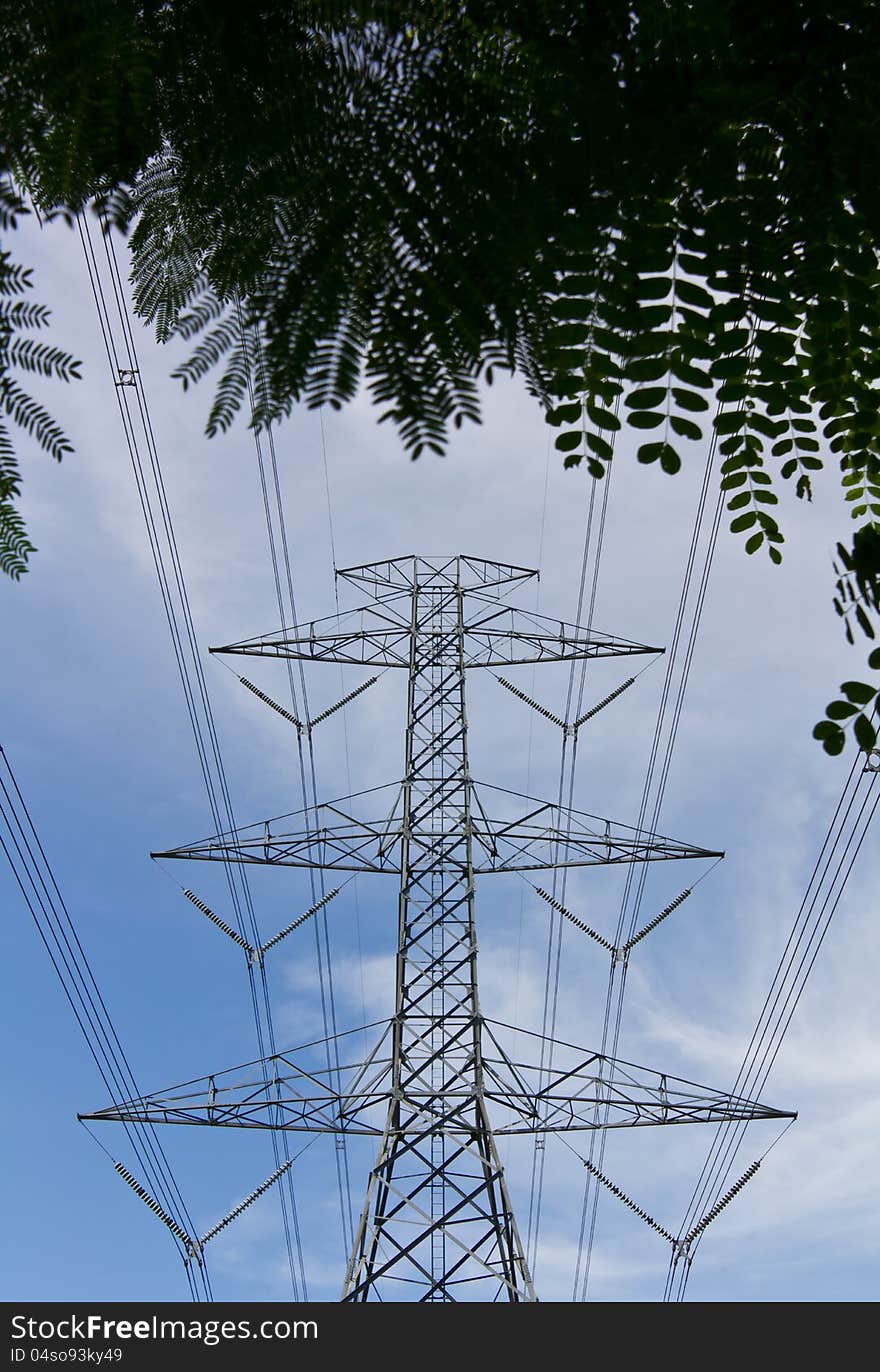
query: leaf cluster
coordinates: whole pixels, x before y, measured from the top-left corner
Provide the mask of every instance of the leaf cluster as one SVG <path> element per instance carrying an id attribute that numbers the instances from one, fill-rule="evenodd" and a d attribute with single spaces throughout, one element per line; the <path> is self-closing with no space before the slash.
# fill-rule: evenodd
<path id="1" fill-rule="evenodd" d="M 58 461 L 73 449 L 63 432 L 42 405 L 24 390 L 15 376 L 16 371 L 69 380 L 79 376 L 79 363 L 63 350 L 32 337 L 30 332 L 47 327 L 50 318 L 48 309 L 28 298 L 32 285 L 31 272 L 14 261 L 10 253 L 0 247 L 0 571 L 17 580 L 25 570 L 29 554 L 34 550 L 15 502 L 20 493 L 20 469 L 9 426 L 10 422 L 36 441 L 40 447 Z M 17 217 L 27 210 L 8 177 L 0 177 L 0 231 L 14 228 Z"/>
<path id="2" fill-rule="evenodd" d="M 880 60 L 880 9 L 864 0 L 722 0 L 707 7 L 680 0 L 542 0 L 538 3 L 365 3 L 202 0 L 34 0 L 27 6 L 0 4 L 3 38 L 14 59 L 0 85 L 0 126 L 9 130 L 7 160 L 44 208 L 75 209 L 95 197 L 109 219 L 130 231 L 136 305 L 162 340 L 181 335 L 195 345 L 178 374 L 185 388 L 218 375 L 207 432 L 225 430 L 243 407 L 257 427 L 287 414 L 295 403 L 341 406 L 365 386 L 412 456 L 444 449 L 450 427 L 479 419 L 478 382 L 501 369 L 519 371 L 544 407 L 566 462 L 602 476 L 621 428 L 636 430 L 639 460 L 674 474 L 698 441 L 718 444 L 732 532 L 779 563 L 784 539 L 776 516 L 783 487 L 808 500 L 828 450 L 836 456 L 860 529 L 876 527 L 878 515 L 880 317 L 877 65 Z M 856 583 L 847 622 L 870 610 Z"/>

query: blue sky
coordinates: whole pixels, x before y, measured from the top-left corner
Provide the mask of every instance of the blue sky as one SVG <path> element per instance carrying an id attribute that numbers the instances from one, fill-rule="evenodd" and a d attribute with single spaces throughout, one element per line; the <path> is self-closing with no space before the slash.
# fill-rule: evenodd
<path id="1" fill-rule="evenodd" d="M 150 1091 L 256 1056 L 245 980 L 236 950 L 193 909 L 149 854 L 213 832 L 77 238 L 61 225 L 21 233 L 21 253 L 37 266 L 37 296 L 53 306 L 53 338 L 84 359 L 84 382 L 48 393 L 77 450 L 60 468 L 23 444 L 24 509 L 38 553 L 21 584 L 0 584 L 5 660 L 1 737 L 139 1080 Z M 831 557 L 846 520 L 832 471 L 820 474 L 813 506 L 784 504 L 785 564 L 776 570 L 721 532 L 659 831 L 728 854 L 697 892 L 638 949 L 630 970 L 620 1055 L 722 1089 L 732 1083 L 852 759 L 828 760 L 808 735 L 839 681 L 859 674 L 865 653 L 846 647 L 830 605 Z M 802 1116 L 701 1246 L 688 1291 L 697 1300 L 870 1300 L 877 1291 L 878 998 L 877 839 L 865 846 L 764 1097 Z M 6 1299 L 184 1299 L 184 1277 L 164 1229 L 123 1184 L 74 1116 L 105 1104 L 103 1090 L 8 871 L 0 870 L 7 943 L 1 1004 L 7 1056 L 4 1203 L 9 1236 L 0 1270 Z M 410 461 L 365 398 L 323 421 L 338 566 L 415 552 L 469 554 L 541 567 L 541 581 L 511 595 L 513 603 L 574 619 L 588 489 L 586 473 L 564 471 L 536 407 L 516 380 L 486 391 L 484 424 L 455 436 L 447 458 Z M 200 645 L 240 823 L 300 808 L 293 731 L 243 689 L 206 648 L 274 629 L 278 622 L 252 438 L 242 423 L 220 440 L 202 437 L 209 389 L 184 396 L 168 375 L 178 355 L 141 338 L 141 362 Z M 679 478 L 638 467 L 625 440 L 616 459 L 594 624 L 606 632 L 661 645 L 670 639 L 704 456 L 695 444 Z M 491 878 L 478 891 L 482 1000 L 487 1014 L 539 1028 L 548 911 L 517 878 Z M 393 878 L 362 878 L 328 909 L 340 1023 L 351 1028 L 389 1012 L 396 899 Z M 600 715 L 580 742 L 575 805 L 634 824 L 662 682 L 660 664 Z M 278 430 L 277 443 L 300 618 L 335 610 L 319 418 L 302 412 Z M 559 733 L 486 677 L 469 681 L 470 758 L 475 777 L 543 797 L 555 794 Z M 391 674 L 316 732 L 318 791 L 327 798 L 400 777 L 403 753 L 402 681 Z M 707 1129 L 616 1132 L 605 1155 L 605 1171 L 665 1226 L 676 1229 L 710 1139 Z M 204 1230 L 273 1170 L 269 1143 L 234 1131 L 166 1130 L 164 1139 L 185 1195 Z M 215 1294 L 232 1299 L 284 1299 L 288 1292 L 277 1199 L 269 1193 L 210 1246 Z M 665 1279 L 667 1246 L 606 1195 L 601 1199 L 590 1296 L 605 1300 L 658 1299 Z M 335 1300 L 344 1269 L 333 1156 L 320 1139 L 294 1168 L 311 1296 Z M 570 1300 L 584 1172 L 560 1146 L 548 1168 L 535 1282 L 544 1299 Z M 601 950 L 566 928 L 558 1035 L 590 1048 L 599 1043 L 607 963 Z M 270 970 L 279 1042 L 308 1040 L 320 1022 L 313 938 L 307 931 L 280 944 Z M 253 888 L 267 936 L 310 904 L 307 875 L 285 870 L 263 873 Z M 599 930 L 614 930 L 621 874 L 584 871 L 569 879 L 566 902 Z M 368 674 L 313 665 L 307 678 L 315 714 Z M 559 714 L 567 675 L 554 667 L 520 670 L 519 685 Z M 662 863 L 646 889 L 646 920 L 696 873 Z M 218 868 L 174 871 L 227 919 Z M 529 1152 L 505 1156 L 520 1224 L 525 1224 Z M 587 703 L 603 697 L 630 672 L 610 662 L 588 676 Z M 754 1125 L 742 1155 L 743 1167 L 775 1138 L 776 1124 Z M 243 673 L 283 699 L 284 677 L 257 663 Z M 370 1148 L 350 1157 L 356 1209 L 370 1162 Z M 105 1125 L 101 1139 L 128 1166 L 123 1140 Z"/>

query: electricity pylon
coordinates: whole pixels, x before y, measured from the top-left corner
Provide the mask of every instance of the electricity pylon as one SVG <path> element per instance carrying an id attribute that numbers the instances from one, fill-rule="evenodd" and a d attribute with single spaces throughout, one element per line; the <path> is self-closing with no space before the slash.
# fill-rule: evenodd
<path id="1" fill-rule="evenodd" d="M 530 1034 L 537 1062 L 510 1055 L 503 1026 L 482 1016 L 478 990 L 474 878 L 489 873 L 719 856 L 711 852 L 548 803 L 517 796 L 513 814 L 491 816 L 495 788 L 474 783 L 468 761 L 465 679 L 470 668 L 646 654 L 661 651 L 512 608 L 501 602 L 502 588 L 537 574 L 518 567 L 461 556 L 447 559 L 408 557 L 348 569 L 337 574 L 372 591 L 372 603 L 361 609 L 211 651 L 231 654 L 402 668 L 408 675 L 405 770 L 385 817 L 357 817 L 351 796 L 304 812 L 302 829 L 272 820 L 153 856 L 399 875 L 395 1008 L 365 1062 L 338 1060 L 348 1035 L 336 1036 L 337 1063 L 329 1073 L 316 1058 L 326 1041 L 268 1059 L 272 1074 L 234 1069 L 98 1112 L 86 1118 L 374 1135 L 380 1140 L 344 1282 L 343 1299 L 532 1301 L 535 1296 L 495 1136 L 784 1116 L 784 1112 Z M 335 889 L 260 949 L 250 947 L 189 891 L 190 898 L 256 960 L 337 893 Z M 632 944 L 618 950 L 543 892 L 543 896 L 617 957 L 626 957 Z M 300 730 L 316 724 L 280 711 Z"/>

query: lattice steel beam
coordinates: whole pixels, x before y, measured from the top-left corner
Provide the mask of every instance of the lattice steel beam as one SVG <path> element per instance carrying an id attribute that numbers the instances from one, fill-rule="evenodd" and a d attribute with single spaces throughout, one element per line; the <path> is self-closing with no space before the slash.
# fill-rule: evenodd
<path id="1" fill-rule="evenodd" d="M 536 1057 L 539 1041 L 553 1049 L 542 1064 L 506 1050 L 504 1039 L 513 1027 L 486 1018 L 477 1023 L 464 1020 L 449 1034 L 445 1055 L 446 1078 L 442 1093 L 442 1114 L 438 1110 L 438 1093 L 424 1081 L 424 1065 L 398 1086 L 399 1118 L 392 1127 L 385 1116 L 394 1087 L 394 1020 L 367 1027 L 381 1031 L 366 1061 L 341 1061 L 339 1071 L 345 1087 L 339 1092 L 326 1073 L 325 1040 L 212 1074 L 84 1116 L 88 1119 L 260 1129 L 277 1128 L 298 1132 L 408 1137 L 413 1132 L 441 1130 L 451 1138 L 470 1138 L 473 1123 L 460 1113 L 472 1096 L 473 1039 L 479 1034 L 483 1100 L 492 1107 L 494 1135 L 584 1132 L 598 1129 L 791 1118 L 790 1112 L 562 1042 L 526 1033 Z M 431 1032 L 430 1015 L 422 1017 L 421 1034 Z M 338 1037 L 338 1042 L 364 1032 L 359 1029 Z"/>
<path id="2" fill-rule="evenodd" d="M 422 833 L 437 844 L 469 825 L 474 876 L 518 871 L 655 861 L 721 857 L 722 853 L 664 837 L 554 803 L 506 791 L 469 780 L 469 792 L 474 804 L 466 822 L 462 812 L 448 823 L 440 818 L 440 808 L 423 812 Z M 291 815 L 275 817 L 209 839 L 152 854 L 156 858 L 238 862 L 274 866 L 315 867 L 381 874 L 400 874 L 405 831 L 404 780 L 360 795 L 384 793 L 395 798 L 389 815 L 364 820 L 348 812 L 362 797 L 355 794 Z M 491 792 L 513 803 L 514 818 L 489 816 L 484 803 Z M 416 760 L 433 755 L 419 728 L 416 736 L 421 748 Z M 316 820 L 309 829 L 288 827 L 301 816 Z"/>

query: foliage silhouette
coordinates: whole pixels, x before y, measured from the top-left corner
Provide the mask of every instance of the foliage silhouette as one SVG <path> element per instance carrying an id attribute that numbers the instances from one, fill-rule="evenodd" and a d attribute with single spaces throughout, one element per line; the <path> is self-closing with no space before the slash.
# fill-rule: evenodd
<path id="1" fill-rule="evenodd" d="M 546 412 L 565 462 L 602 476 L 621 427 L 637 431 L 639 460 L 675 473 L 710 436 L 719 444 L 731 529 L 748 552 L 781 562 L 780 490 L 806 500 L 829 451 L 837 461 L 856 528 L 839 547 L 835 604 L 847 627 L 873 638 L 880 591 L 880 427 L 876 383 L 880 373 L 880 179 L 877 175 L 880 11 L 870 0 L 721 0 L 708 7 L 677 0 L 540 0 L 536 3 L 252 3 L 245 7 L 223 0 L 39 0 L 17 7 L 3 0 L 0 13 L 8 59 L 0 90 L 4 164 L 44 210 L 76 211 L 91 202 L 130 238 L 136 307 L 162 340 L 181 335 L 195 347 L 178 374 L 185 388 L 219 372 L 207 432 L 224 431 L 249 399 L 246 336 L 261 345 L 250 423 L 264 426 L 300 404 L 342 406 L 364 385 L 412 455 L 443 450 L 450 426 L 479 419 L 478 383 L 498 369 L 517 370 Z M 848 682 L 815 732 L 828 753 L 840 752 L 850 723 L 862 748 L 873 743 L 877 686 Z"/>

